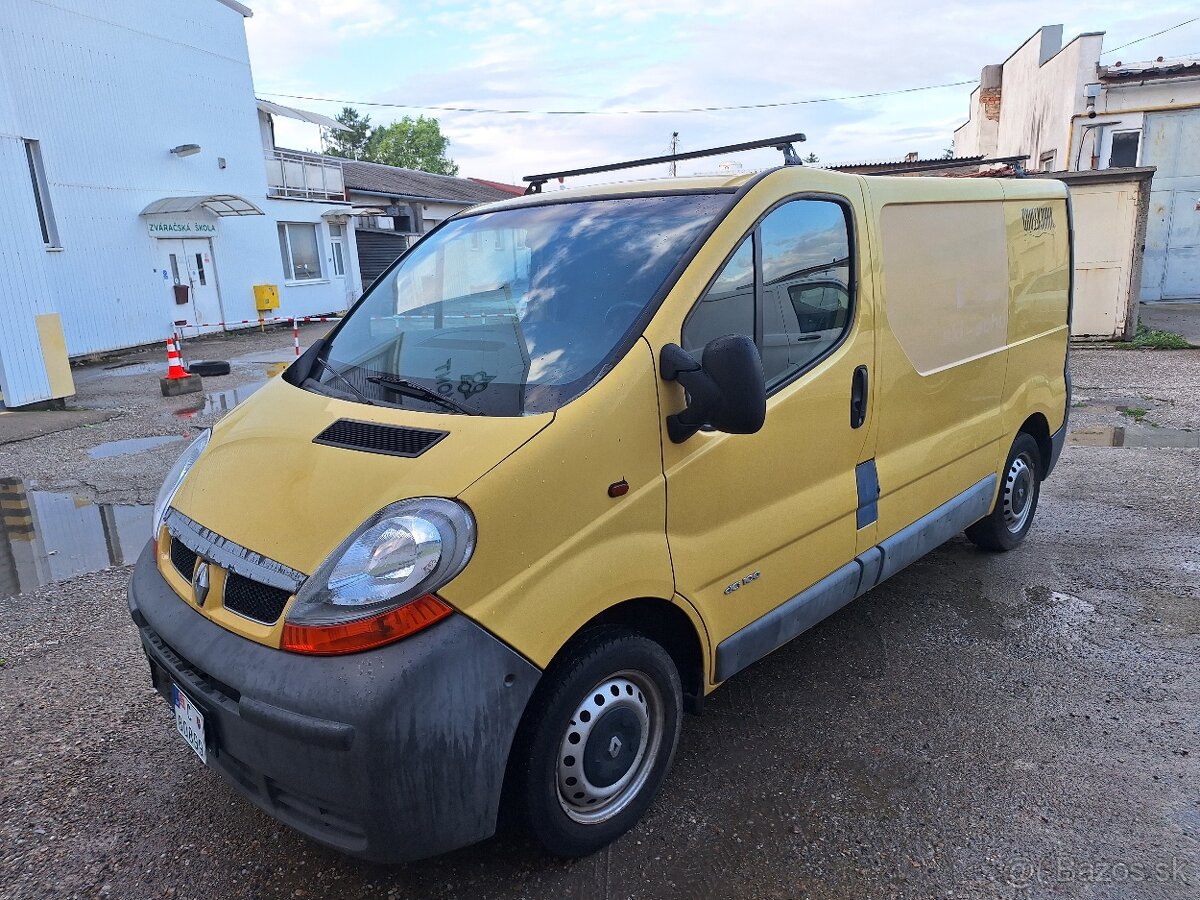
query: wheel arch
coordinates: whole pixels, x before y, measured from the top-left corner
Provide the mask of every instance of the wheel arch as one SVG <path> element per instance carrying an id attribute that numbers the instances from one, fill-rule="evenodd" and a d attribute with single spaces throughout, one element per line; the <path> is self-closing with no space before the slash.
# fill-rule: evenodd
<path id="1" fill-rule="evenodd" d="M 1039 479 L 1043 479 L 1047 476 L 1053 452 L 1053 448 L 1049 424 L 1045 416 L 1040 412 L 1035 412 L 1024 421 L 1018 430 L 1018 434 L 1023 433 L 1030 435 L 1036 442 L 1039 450 L 1038 473 Z"/>
<path id="2" fill-rule="evenodd" d="M 702 639 L 690 617 L 680 606 L 661 598 L 638 598 L 622 602 L 608 608 L 583 625 L 564 646 L 564 651 L 581 634 L 595 627 L 618 626 L 639 633 L 661 645 L 672 658 L 679 673 L 685 698 L 685 708 L 690 712 L 698 712 L 701 699 L 704 695 L 706 676 L 705 661 L 707 657 Z"/>
<path id="3" fill-rule="evenodd" d="M 618 628 L 642 635 L 662 646 L 674 662 L 680 678 L 684 696 L 683 710 L 698 714 L 701 709 L 707 678 L 707 651 L 702 622 L 696 620 L 680 605 L 659 597 L 641 597 L 620 602 L 608 607 L 581 625 L 561 646 L 544 669 L 543 674 L 565 658 L 583 637 L 599 629 Z M 517 824 L 512 816 L 513 792 L 516 785 L 515 763 L 520 755 L 519 750 L 528 732 L 530 708 L 535 704 L 532 696 L 524 709 L 507 761 L 500 810 L 501 819 L 508 827 Z M 534 694 L 543 687 L 539 684 Z"/>

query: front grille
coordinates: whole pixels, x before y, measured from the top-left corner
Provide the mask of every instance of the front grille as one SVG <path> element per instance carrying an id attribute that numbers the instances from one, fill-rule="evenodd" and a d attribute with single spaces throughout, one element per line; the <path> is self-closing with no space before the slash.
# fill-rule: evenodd
<path id="1" fill-rule="evenodd" d="M 224 604 L 225 608 L 247 618 L 265 624 L 274 624 L 278 619 L 291 595 L 289 591 L 265 585 L 228 571 L 224 591 Z"/>
<path id="2" fill-rule="evenodd" d="M 171 538 L 170 557 L 175 568 L 184 579 L 190 582 L 194 576 L 197 554 L 176 538 Z"/>
<path id="3" fill-rule="evenodd" d="M 341 418 L 328 427 L 314 439 L 314 443 L 381 454 L 406 457 L 417 457 L 448 435 L 448 432 L 385 425 Z"/>

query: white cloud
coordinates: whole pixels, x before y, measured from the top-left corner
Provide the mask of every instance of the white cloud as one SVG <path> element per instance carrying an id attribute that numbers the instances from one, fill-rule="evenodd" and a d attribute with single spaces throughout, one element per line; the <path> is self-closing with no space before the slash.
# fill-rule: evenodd
<path id="1" fill-rule="evenodd" d="M 425 4 L 421 8 L 378 0 L 262 0 L 248 26 L 256 82 L 274 91 L 396 103 L 546 110 L 676 108 L 810 100 L 973 79 L 985 64 L 1001 61 L 1041 25 L 1062 22 L 1067 40 L 1083 30 L 1107 30 L 1109 47 L 1167 27 L 1194 15 L 1192 5 L 1168 1 L 1152 9 L 1106 0 L 899 4 L 882 0 L 850 0 L 835 4 L 799 4 L 792 0 L 662 0 L 595 2 L 540 0 Z M 679 131 L 683 150 L 796 131 L 810 135 L 803 152 L 815 151 L 825 162 L 902 157 L 907 151 L 936 154 L 949 144 L 953 128 L 965 119 L 969 86 L 876 98 L 774 108 L 666 115 L 531 116 L 430 112 L 438 117 L 464 174 L 510 181 L 523 174 L 667 152 L 672 131 Z M 1200 24 L 1145 42 L 1119 54 L 1128 60 L 1200 49 Z M 377 124 L 422 111 L 363 107 Z M 757 153 L 745 158 L 747 167 L 776 164 L 777 153 Z M 334 113 L 339 105 L 282 100 Z"/>

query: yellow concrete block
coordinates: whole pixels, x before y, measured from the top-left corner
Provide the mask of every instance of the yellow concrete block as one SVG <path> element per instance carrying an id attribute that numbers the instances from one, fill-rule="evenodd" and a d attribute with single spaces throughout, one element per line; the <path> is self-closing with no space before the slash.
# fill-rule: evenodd
<path id="1" fill-rule="evenodd" d="M 75 395 L 75 390 L 60 317 L 56 312 L 36 316 L 36 325 L 44 363 L 51 391 L 50 398 L 62 398 Z"/>

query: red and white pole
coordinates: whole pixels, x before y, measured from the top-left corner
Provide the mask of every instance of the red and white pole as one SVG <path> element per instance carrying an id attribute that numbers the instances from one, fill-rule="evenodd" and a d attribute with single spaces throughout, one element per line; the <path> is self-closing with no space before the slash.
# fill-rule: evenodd
<path id="1" fill-rule="evenodd" d="M 293 324 L 293 332 L 295 355 L 300 356 L 299 326 L 297 319 L 293 318 L 292 320 Z"/>

